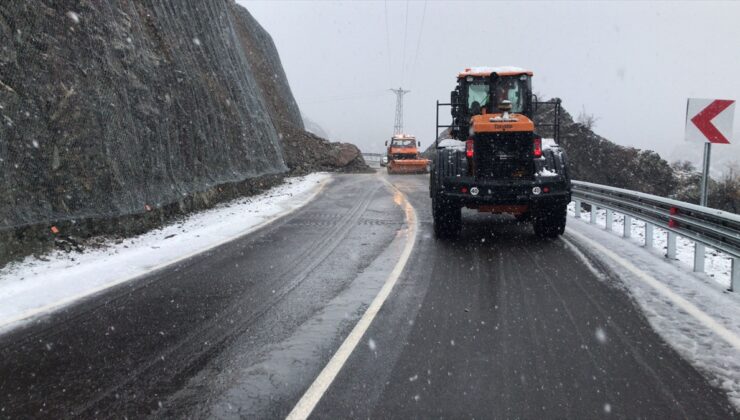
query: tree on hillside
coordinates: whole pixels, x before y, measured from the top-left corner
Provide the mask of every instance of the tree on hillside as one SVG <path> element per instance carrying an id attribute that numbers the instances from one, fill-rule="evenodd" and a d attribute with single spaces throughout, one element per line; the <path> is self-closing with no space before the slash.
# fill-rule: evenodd
<path id="1" fill-rule="evenodd" d="M 589 130 L 593 130 L 599 118 L 592 114 L 586 112 L 585 106 L 584 108 L 583 106 L 581 111 L 577 117 L 576 122 L 582 125 Z"/>
<path id="2" fill-rule="evenodd" d="M 721 178 L 710 185 L 710 195 L 708 198 L 709 206 L 718 209 L 735 213 L 739 213 L 740 207 L 740 173 L 737 162 L 728 166 L 728 169 Z"/>

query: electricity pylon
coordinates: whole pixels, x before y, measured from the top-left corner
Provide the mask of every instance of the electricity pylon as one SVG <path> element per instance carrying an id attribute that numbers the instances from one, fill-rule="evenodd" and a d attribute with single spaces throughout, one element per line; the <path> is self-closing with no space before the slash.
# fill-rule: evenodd
<path id="1" fill-rule="evenodd" d="M 400 87 L 397 89 L 388 89 L 397 95 L 396 101 L 396 109 L 394 129 L 394 134 L 403 134 L 403 95 L 410 92 L 409 90 L 404 90 Z"/>

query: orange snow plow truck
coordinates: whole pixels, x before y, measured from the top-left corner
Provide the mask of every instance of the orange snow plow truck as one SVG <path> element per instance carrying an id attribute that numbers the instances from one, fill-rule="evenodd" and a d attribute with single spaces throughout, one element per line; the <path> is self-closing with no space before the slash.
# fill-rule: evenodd
<path id="1" fill-rule="evenodd" d="M 388 162 L 386 167 L 389 174 L 427 173 L 429 166 L 429 160 L 425 159 L 420 156 L 419 150 L 420 144 L 413 135 L 397 134 L 391 138 L 390 142 L 386 141 Z"/>

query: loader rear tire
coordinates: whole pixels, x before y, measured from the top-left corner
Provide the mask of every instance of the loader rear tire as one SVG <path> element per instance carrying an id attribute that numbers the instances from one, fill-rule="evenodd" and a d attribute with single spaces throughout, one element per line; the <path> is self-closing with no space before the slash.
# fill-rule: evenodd
<path id="1" fill-rule="evenodd" d="M 533 216 L 533 227 L 536 235 L 542 238 L 553 238 L 563 234 L 566 226 L 567 206 L 562 205 L 560 206 L 555 206 L 539 209 Z"/>
<path id="2" fill-rule="evenodd" d="M 448 201 L 438 197 L 432 199 L 433 211 L 433 224 L 435 237 L 441 239 L 452 239 L 458 236 L 462 228 L 461 207 L 448 202 Z"/>

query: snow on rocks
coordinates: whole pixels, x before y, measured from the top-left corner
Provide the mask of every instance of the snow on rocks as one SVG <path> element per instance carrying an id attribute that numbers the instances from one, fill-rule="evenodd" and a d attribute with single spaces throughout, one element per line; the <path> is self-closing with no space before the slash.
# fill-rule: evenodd
<path id="1" fill-rule="evenodd" d="M 50 312 L 84 297 L 135 278 L 207 250 L 253 231 L 269 222 L 289 213 L 308 203 L 330 179 L 330 175 L 325 173 L 313 173 L 304 177 L 287 178 L 285 183 L 253 197 L 243 197 L 202 212 L 196 213 L 162 228 L 131 238 L 115 241 L 109 240 L 99 249 L 91 250 L 81 254 L 56 251 L 39 259 L 30 256 L 20 262 L 10 264 L 0 270 L 0 331 L 6 330 L 27 319 Z"/>

